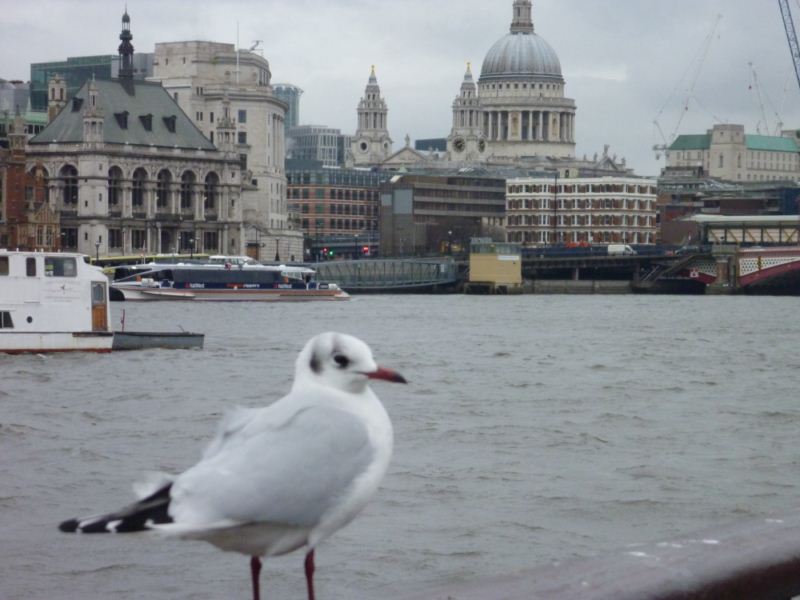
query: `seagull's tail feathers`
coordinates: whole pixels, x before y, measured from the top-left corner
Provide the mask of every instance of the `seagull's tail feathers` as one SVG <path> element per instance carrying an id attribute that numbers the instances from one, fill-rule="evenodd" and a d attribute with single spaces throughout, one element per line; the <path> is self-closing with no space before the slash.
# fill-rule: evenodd
<path id="1" fill-rule="evenodd" d="M 171 499 L 170 492 L 172 484 L 169 483 L 143 499 L 116 512 L 102 515 L 64 521 L 58 526 L 62 532 L 75 533 L 124 533 L 151 530 L 154 526 L 173 522 L 168 510 Z"/>

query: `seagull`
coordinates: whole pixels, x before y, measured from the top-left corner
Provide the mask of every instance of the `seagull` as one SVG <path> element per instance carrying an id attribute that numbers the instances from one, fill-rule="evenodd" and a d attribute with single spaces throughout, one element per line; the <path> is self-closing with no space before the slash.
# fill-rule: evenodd
<path id="1" fill-rule="evenodd" d="M 314 548 L 357 515 L 376 491 L 389 465 L 393 444 L 393 428 L 385 409 L 368 385 L 371 380 L 407 383 L 399 373 L 377 365 L 367 344 L 347 334 L 329 332 L 315 336 L 305 345 L 296 362 L 294 382 L 289 394 L 267 407 L 235 410 L 224 418 L 198 463 L 176 476 L 161 475 L 145 489 L 139 489 L 141 499 L 117 512 L 63 521 L 58 528 L 63 532 L 98 533 L 122 533 L 152 531 L 181 539 L 204 540 L 221 549 L 249 555 L 254 600 L 260 600 L 261 557 L 280 556 L 304 547 L 306 553 L 304 562 L 308 599 L 314 600 Z"/>

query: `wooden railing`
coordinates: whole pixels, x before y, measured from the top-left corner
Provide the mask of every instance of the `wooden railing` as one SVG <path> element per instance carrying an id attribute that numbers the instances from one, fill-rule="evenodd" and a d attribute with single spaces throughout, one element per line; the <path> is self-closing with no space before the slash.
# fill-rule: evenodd
<path id="1" fill-rule="evenodd" d="M 503 577 L 495 577 L 471 583 L 439 588 L 405 598 L 405 600 L 698 600 L 789 600 L 800 595 L 800 512 L 789 515 L 752 521 L 721 530 L 712 530 L 673 540 L 634 545 L 591 559 L 556 563 Z"/>

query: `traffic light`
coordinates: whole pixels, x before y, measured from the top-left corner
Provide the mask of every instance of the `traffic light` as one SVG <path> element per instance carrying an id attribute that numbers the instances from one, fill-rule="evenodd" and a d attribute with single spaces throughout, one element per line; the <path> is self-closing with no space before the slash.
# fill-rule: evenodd
<path id="1" fill-rule="evenodd" d="M 323 259 L 327 257 L 328 255 L 328 249 L 329 248 L 325 247 L 322 249 L 322 253 L 321 255 Z"/>
<path id="2" fill-rule="evenodd" d="M 369 255 L 370 251 L 370 250 L 369 246 L 366 245 L 362 247 L 362 254 L 367 255 Z"/>
<path id="3" fill-rule="evenodd" d="M 328 250 L 328 255 L 329 257 L 333 257 L 334 255 L 334 251 L 335 250 L 332 249 Z"/>

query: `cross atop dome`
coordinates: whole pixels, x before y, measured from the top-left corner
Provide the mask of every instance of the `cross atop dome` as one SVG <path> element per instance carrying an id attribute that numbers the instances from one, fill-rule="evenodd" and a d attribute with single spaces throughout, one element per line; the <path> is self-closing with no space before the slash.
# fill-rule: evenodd
<path id="1" fill-rule="evenodd" d="M 510 32 L 513 34 L 523 33 L 521 34 L 529 34 L 534 32 L 534 27 L 532 19 L 532 0 L 514 0 L 513 7 L 513 17 Z"/>

